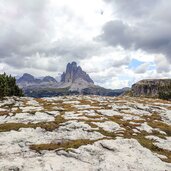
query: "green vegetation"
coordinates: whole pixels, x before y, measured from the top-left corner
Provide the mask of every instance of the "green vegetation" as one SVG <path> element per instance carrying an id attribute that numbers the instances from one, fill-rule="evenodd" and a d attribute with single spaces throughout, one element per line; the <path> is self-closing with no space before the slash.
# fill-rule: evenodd
<path id="1" fill-rule="evenodd" d="M 153 127 L 154 128 L 158 128 L 163 131 L 169 136 L 171 136 L 171 126 L 163 122 L 159 121 L 155 121 L 151 122 L 148 122 L 149 126 Z"/>
<path id="2" fill-rule="evenodd" d="M 124 91 L 123 89 L 114 89 L 116 90 L 106 89 L 105 88 L 98 86 L 94 87 L 91 87 L 83 89 L 82 92 L 83 95 L 91 95 L 95 94 L 93 95 L 108 96 L 117 96 L 121 95 Z"/>
<path id="3" fill-rule="evenodd" d="M 167 100 L 171 100 L 171 83 L 169 86 L 169 84 L 165 86 L 159 88 L 159 98 Z"/>
<path id="4" fill-rule="evenodd" d="M 22 90 L 16 85 L 16 79 L 10 75 L 11 76 L 9 76 L 4 73 L 5 74 L 0 74 L 0 98 L 7 96 L 23 96 Z"/>
<path id="5" fill-rule="evenodd" d="M 46 130 L 47 131 L 52 131 L 58 128 L 61 123 L 66 122 L 66 121 L 63 117 L 59 115 L 60 116 L 56 116 L 55 119 L 55 121 L 47 122 L 31 123 L 6 123 L 0 124 L 0 132 L 7 132 L 13 130 L 17 131 L 21 128 L 32 128 L 37 129 L 35 128 L 39 127 Z"/>
<path id="6" fill-rule="evenodd" d="M 65 88 L 48 88 L 34 87 L 36 88 L 31 87 L 26 89 L 25 88 L 24 93 L 25 95 L 31 97 L 39 98 L 44 97 L 60 96 L 71 95 L 76 95 L 80 93 L 76 91 L 71 91 L 70 92 L 69 87 Z"/>
<path id="7" fill-rule="evenodd" d="M 34 150 L 38 152 L 42 150 L 51 150 L 62 149 L 67 151 L 68 149 L 73 148 L 79 148 L 80 146 L 94 143 L 96 141 L 85 139 L 76 139 L 78 140 L 73 140 L 62 142 L 55 143 L 43 144 L 34 144 L 30 146 L 30 149 Z"/>
<path id="8" fill-rule="evenodd" d="M 164 149 L 160 148 L 154 144 L 155 142 L 154 140 L 150 140 L 146 138 L 145 137 L 142 133 L 140 134 L 136 135 L 138 136 L 133 137 L 138 140 L 138 141 L 143 147 L 147 148 L 151 151 L 158 154 L 163 155 L 167 157 L 167 159 L 160 159 L 162 160 L 169 163 L 171 162 L 171 154 L 169 150 Z"/>

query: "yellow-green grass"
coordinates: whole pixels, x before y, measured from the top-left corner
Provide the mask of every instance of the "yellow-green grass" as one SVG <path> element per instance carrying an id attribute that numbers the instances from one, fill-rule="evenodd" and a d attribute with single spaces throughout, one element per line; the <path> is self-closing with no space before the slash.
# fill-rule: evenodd
<path id="1" fill-rule="evenodd" d="M 41 128 L 46 130 L 47 131 L 53 131 L 53 130 L 58 128 L 59 127 L 61 123 L 66 122 L 66 121 L 63 117 L 59 115 L 60 116 L 55 117 L 55 121 L 47 122 L 31 123 L 8 123 L 0 124 L 0 132 L 7 132 L 12 130 L 16 130 L 17 131 L 21 128 L 34 128 L 41 127 Z"/>
<path id="2" fill-rule="evenodd" d="M 133 136 L 133 138 L 137 139 L 140 144 L 144 147 L 155 153 L 166 156 L 168 158 L 166 159 L 161 159 L 166 162 L 171 163 L 171 151 L 160 148 L 154 144 L 155 142 L 154 140 L 150 140 L 146 138 L 145 137 L 142 133 L 140 134 L 136 135 L 138 136 Z"/>
<path id="3" fill-rule="evenodd" d="M 171 136 L 171 125 L 169 125 L 163 122 L 159 121 L 155 121 L 151 122 L 148 122 L 148 125 L 154 128 L 158 128 L 163 131 L 169 136 Z"/>
<path id="4" fill-rule="evenodd" d="M 32 150 L 36 150 L 34 151 L 39 152 L 43 150 L 57 150 L 62 149 L 67 151 L 68 150 L 72 148 L 76 149 L 77 148 L 78 148 L 83 145 L 91 144 L 95 142 L 95 140 L 83 139 L 76 139 L 78 140 L 73 140 L 61 142 L 56 143 L 42 144 L 36 144 L 30 145 L 30 149 Z"/>

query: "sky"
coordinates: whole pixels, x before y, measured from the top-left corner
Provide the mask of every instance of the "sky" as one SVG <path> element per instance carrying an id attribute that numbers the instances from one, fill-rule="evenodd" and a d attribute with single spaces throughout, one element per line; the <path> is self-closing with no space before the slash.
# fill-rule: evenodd
<path id="1" fill-rule="evenodd" d="M 159 78 L 171 78 L 171 1 L 169 0 L 84 0 L 0 0 L 0 73 L 5 72 L 14 76 L 20 76 L 24 73 L 30 73 L 37 77 L 40 77 L 48 75 L 53 76 L 59 79 L 61 74 L 65 70 L 67 63 L 75 61 L 88 73 L 95 83 L 101 86 L 114 89 L 130 86 L 134 83 L 142 79 Z"/>

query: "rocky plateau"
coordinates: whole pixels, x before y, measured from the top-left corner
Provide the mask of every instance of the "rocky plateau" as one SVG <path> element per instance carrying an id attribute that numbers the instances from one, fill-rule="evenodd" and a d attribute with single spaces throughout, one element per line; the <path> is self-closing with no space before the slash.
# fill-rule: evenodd
<path id="1" fill-rule="evenodd" d="M 64 96 L 40 98 L 22 97 L 7 97 L 0 101 L 0 170 L 3 171 L 91 171 L 171 171 L 171 102 L 157 99 L 128 97 L 127 96 L 121 97 L 80 96 Z"/>
<path id="2" fill-rule="evenodd" d="M 169 100 L 171 100 L 171 79 L 144 79 L 146 80 L 142 80 L 132 85 L 131 94 L 132 96 L 136 97 L 140 97 L 140 96 L 144 97 L 159 98 Z"/>

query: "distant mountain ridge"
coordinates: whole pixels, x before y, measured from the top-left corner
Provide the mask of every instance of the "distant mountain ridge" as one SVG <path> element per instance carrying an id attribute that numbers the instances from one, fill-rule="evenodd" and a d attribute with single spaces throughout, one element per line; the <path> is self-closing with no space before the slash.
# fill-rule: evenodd
<path id="1" fill-rule="evenodd" d="M 33 75 L 26 73 L 24 73 L 23 76 L 18 79 L 17 80 L 17 84 L 21 87 L 34 86 L 42 84 L 57 83 L 56 79 L 50 76 L 46 76 L 42 79 L 35 78 Z"/>
<path id="2" fill-rule="evenodd" d="M 84 71 L 82 69 L 79 65 L 78 67 L 76 62 L 71 62 L 73 63 L 68 63 L 66 67 L 66 71 L 61 75 L 61 81 L 59 82 L 54 78 L 50 76 L 46 76 L 42 79 L 38 79 L 31 75 L 27 73 L 23 74 L 23 76 L 18 79 L 17 83 L 21 89 L 22 88 L 26 96 L 39 97 L 64 95 L 77 94 L 91 94 L 96 95 L 111 96 L 115 96 L 119 95 L 124 92 L 124 89 L 120 89 L 116 90 L 106 89 L 102 87 L 95 85 L 94 82 L 88 74 Z"/>
<path id="3" fill-rule="evenodd" d="M 57 83 L 57 80 L 54 78 L 50 76 L 45 76 L 42 81 L 44 82 L 53 83 Z"/>

